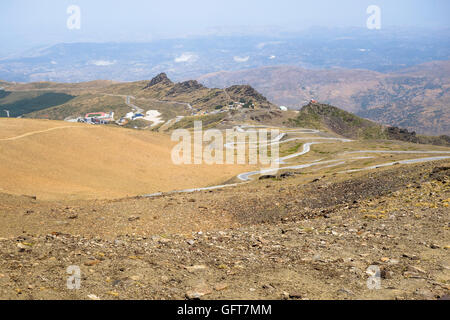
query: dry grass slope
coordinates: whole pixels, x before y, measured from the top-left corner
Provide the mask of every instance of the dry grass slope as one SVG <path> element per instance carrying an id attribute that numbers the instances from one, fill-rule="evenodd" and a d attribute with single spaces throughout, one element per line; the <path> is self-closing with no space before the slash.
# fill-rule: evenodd
<path id="1" fill-rule="evenodd" d="M 171 151 L 174 144 L 168 136 L 156 133 L 105 127 L 97 127 L 80 124 L 68 124 L 52 121 L 20 119 L 0 119 L 0 192 L 18 195 L 36 196 L 40 199 L 108 199 L 139 195 L 163 191 L 167 191 L 219 184 L 232 178 L 246 169 L 238 166 L 175 166 L 171 160 Z"/>

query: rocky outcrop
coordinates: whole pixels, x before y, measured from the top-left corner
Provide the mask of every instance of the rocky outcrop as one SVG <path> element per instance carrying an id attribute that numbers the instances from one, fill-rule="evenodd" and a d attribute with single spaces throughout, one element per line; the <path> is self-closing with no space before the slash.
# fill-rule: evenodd
<path id="1" fill-rule="evenodd" d="M 386 131 L 390 140 L 397 140 L 415 143 L 416 143 L 420 142 L 415 132 L 410 132 L 406 129 L 395 127 L 387 127 Z"/>
<path id="2" fill-rule="evenodd" d="M 186 93 L 190 93 L 195 91 L 198 90 L 207 88 L 205 87 L 197 81 L 195 80 L 191 80 L 187 81 L 175 84 L 173 88 L 168 92 L 168 95 L 176 95 Z"/>
<path id="3" fill-rule="evenodd" d="M 174 83 L 168 78 L 166 73 L 160 73 L 149 82 L 145 88 L 146 89 L 154 86 L 158 84 L 162 84 L 171 85 Z"/>
<path id="4" fill-rule="evenodd" d="M 226 92 L 231 96 L 243 96 L 254 99 L 255 101 L 262 102 L 266 102 L 267 101 L 266 97 L 265 97 L 249 85 L 236 85 L 230 87 L 226 89 Z"/>

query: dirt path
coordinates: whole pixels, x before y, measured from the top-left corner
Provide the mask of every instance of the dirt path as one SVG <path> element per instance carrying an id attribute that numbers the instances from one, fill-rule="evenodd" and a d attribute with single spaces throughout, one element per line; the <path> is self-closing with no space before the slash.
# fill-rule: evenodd
<path id="1" fill-rule="evenodd" d="M 50 128 L 45 130 L 35 131 L 23 134 L 18 136 L 7 138 L 0 138 L 0 141 L 12 141 L 17 140 L 31 136 L 38 134 L 40 134 L 53 131 L 56 130 L 72 128 L 82 128 L 86 129 L 87 128 L 91 128 L 91 127 L 71 126 L 62 126 L 60 127 Z"/>

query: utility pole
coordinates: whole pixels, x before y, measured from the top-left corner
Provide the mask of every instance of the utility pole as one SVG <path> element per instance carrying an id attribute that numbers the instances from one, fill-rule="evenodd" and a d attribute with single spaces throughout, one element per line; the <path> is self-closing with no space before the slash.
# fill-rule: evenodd
<path id="1" fill-rule="evenodd" d="M 10 117 L 10 113 L 9 110 L 3 110 L 6 112 L 8 119 Z"/>

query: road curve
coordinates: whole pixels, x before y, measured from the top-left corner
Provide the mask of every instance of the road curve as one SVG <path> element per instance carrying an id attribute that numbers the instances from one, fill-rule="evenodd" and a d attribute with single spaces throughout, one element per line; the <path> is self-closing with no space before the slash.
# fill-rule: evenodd
<path id="1" fill-rule="evenodd" d="M 207 191 L 225 188 L 235 187 L 241 185 L 246 184 L 252 181 L 252 177 L 258 175 L 271 174 L 275 174 L 280 170 L 295 170 L 324 165 L 324 168 L 337 166 L 353 161 L 373 158 L 368 156 L 355 157 L 344 159 L 339 159 L 323 161 L 319 160 L 304 164 L 295 165 L 264 169 L 240 174 L 236 177 L 243 182 L 200 188 L 198 188 L 145 195 L 142 197 L 155 197 L 169 194 L 184 193 L 191 193 L 201 191 Z M 354 141 L 349 139 L 339 138 L 313 137 L 304 137 L 292 138 L 281 141 L 287 134 L 286 132 L 279 135 L 267 143 L 267 145 L 280 144 L 298 140 L 317 140 L 303 144 L 302 151 L 274 160 L 278 164 L 285 164 L 284 160 L 290 160 L 309 153 L 312 145 L 320 144 L 335 141 L 345 143 Z M 408 164 L 428 162 L 441 160 L 450 159 L 450 156 L 441 156 L 437 157 L 433 157 L 402 160 L 359 169 L 337 172 L 340 173 L 349 173 L 375 169 L 383 167 L 393 166 L 399 164 Z M 362 151 L 346 152 L 342 154 L 372 153 L 401 154 L 450 154 L 450 151 L 400 151 L 368 150 L 360 150 Z M 312 129 L 296 129 L 292 130 L 285 130 L 289 133 L 320 133 L 320 131 Z M 266 126 L 260 126 L 256 127 L 248 126 L 240 126 L 235 129 L 239 132 L 253 132 L 251 131 L 245 131 L 244 128 L 269 128 Z M 235 149 L 238 143 L 225 144 L 225 148 Z"/>

